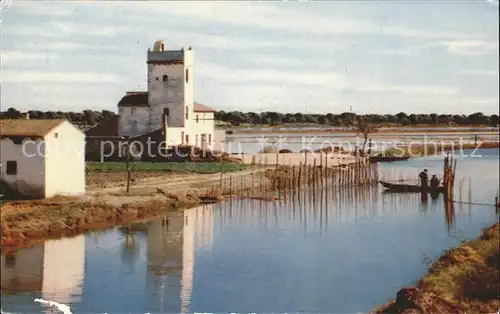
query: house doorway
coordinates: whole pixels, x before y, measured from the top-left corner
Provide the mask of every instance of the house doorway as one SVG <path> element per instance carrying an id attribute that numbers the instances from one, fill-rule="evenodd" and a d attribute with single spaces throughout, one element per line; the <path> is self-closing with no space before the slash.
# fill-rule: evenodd
<path id="1" fill-rule="evenodd" d="M 201 134 L 201 143 L 200 147 L 204 150 L 206 150 L 208 147 L 207 142 L 207 138 L 206 134 Z"/>

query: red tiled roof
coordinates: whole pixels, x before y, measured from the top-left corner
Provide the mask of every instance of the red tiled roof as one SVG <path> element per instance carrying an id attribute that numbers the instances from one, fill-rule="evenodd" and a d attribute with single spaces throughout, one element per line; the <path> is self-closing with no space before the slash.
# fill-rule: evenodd
<path id="1" fill-rule="evenodd" d="M 214 109 L 199 103 L 194 102 L 194 111 L 197 112 L 216 112 L 216 110 Z"/>

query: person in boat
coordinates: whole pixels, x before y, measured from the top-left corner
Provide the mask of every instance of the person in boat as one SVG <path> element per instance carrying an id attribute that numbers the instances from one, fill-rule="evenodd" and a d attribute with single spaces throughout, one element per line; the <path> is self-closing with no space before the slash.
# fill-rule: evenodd
<path id="1" fill-rule="evenodd" d="M 420 180 L 421 184 L 421 187 L 427 189 L 428 187 L 428 173 L 427 169 L 424 169 L 419 175 Z"/>
<path id="2" fill-rule="evenodd" d="M 440 181 L 437 177 L 436 175 L 432 175 L 432 177 L 430 181 L 430 185 L 431 189 L 435 189 L 439 187 L 440 183 Z"/>

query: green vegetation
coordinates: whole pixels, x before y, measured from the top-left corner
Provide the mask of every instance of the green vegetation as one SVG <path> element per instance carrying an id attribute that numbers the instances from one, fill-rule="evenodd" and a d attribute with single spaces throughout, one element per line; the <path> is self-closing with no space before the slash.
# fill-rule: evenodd
<path id="1" fill-rule="evenodd" d="M 431 265 L 428 275 L 419 280 L 415 288 L 403 288 L 398 294 L 398 298 L 376 310 L 375 313 L 405 313 L 409 310 L 414 310 L 410 313 L 496 313 L 500 306 L 500 283 L 498 283 L 500 262 L 499 231 L 499 223 L 496 224 L 484 230 L 481 236 L 477 239 L 463 243 L 458 247 L 445 252 L 440 258 Z"/>
<path id="2" fill-rule="evenodd" d="M 233 172 L 248 169 L 248 165 L 233 163 L 202 162 L 195 163 L 193 162 L 160 162 L 156 163 L 150 162 L 135 162 L 130 164 L 134 166 L 133 171 L 151 171 L 180 172 L 203 173 Z M 87 162 L 86 166 L 89 171 L 104 172 L 122 172 L 126 171 L 126 163 L 122 162 L 107 162 L 103 163 L 95 162 Z"/>
<path id="3" fill-rule="evenodd" d="M 420 280 L 418 285 L 420 289 L 432 292 L 442 297 L 459 305 L 463 312 L 487 313 L 493 311 L 497 311 L 500 299 L 499 266 L 500 268 L 499 225 L 497 224 L 485 230 L 479 238 L 465 243 L 461 246 L 447 252 L 437 261 L 431 267 L 428 275 Z"/>
<path id="4" fill-rule="evenodd" d="M 235 126 L 244 126 L 284 125 L 295 126 L 318 125 L 345 126 L 350 126 L 356 123 L 356 121 L 362 120 L 369 124 L 413 126 L 420 125 L 447 126 L 453 125 L 474 126 L 482 126 L 486 125 L 495 126 L 499 126 L 499 116 L 496 114 L 488 115 L 478 112 L 467 115 L 459 114 L 438 114 L 434 113 L 426 114 L 409 114 L 402 112 L 395 114 L 373 114 L 357 115 L 351 112 L 319 114 L 264 112 L 259 113 L 253 112 L 227 111 L 217 111 L 214 118 L 220 123 Z M 28 113 L 32 119 L 67 119 L 76 124 L 92 126 L 104 121 L 108 121 L 117 117 L 115 113 L 107 110 L 99 111 L 85 110 L 81 112 L 41 111 L 30 110 Z M 16 119 L 21 117 L 21 112 L 14 108 L 10 108 L 6 111 L 0 112 L 0 118 Z"/>

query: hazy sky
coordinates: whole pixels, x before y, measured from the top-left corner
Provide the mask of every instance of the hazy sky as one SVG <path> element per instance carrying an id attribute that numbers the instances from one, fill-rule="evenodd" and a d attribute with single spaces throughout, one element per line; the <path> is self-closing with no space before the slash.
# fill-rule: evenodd
<path id="1" fill-rule="evenodd" d="M 153 2 L 76 2 L 14 1 L 2 15 L 2 110 L 12 106 L 21 109 L 76 111 L 91 109 L 116 111 L 118 102 L 127 90 L 146 90 L 146 53 L 156 39 L 163 39 L 167 47 L 174 49 L 191 46 L 195 49 L 195 100 L 220 110 L 338 113 L 348 111 L 351 104 L 356 113 L 396 113 L 401 111 L 420 113 L 470 113 L 474 112 L 497 113 L 499 101 L 499 9 L 496 0 L 452 1 L 399 1 L 391 3 L 370 1 L 316 2 L 185 2 L 175 1 Z"/>

